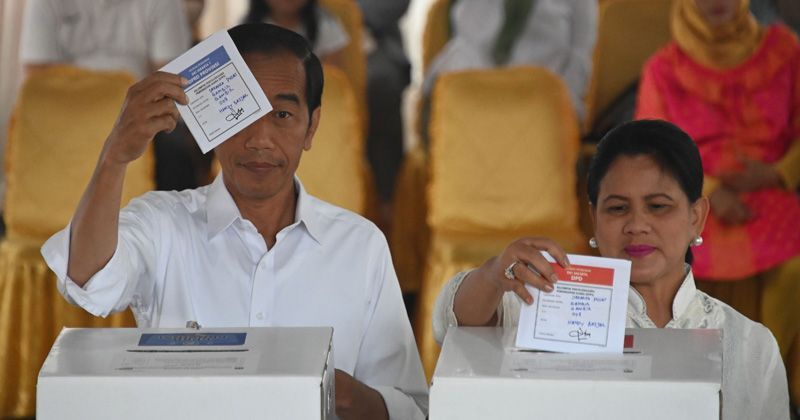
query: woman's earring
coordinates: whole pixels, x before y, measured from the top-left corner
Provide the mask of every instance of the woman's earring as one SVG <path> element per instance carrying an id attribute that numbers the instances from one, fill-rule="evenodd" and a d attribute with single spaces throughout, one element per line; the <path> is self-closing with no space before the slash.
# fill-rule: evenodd
<path id="1" fill-rule="evenodd" d="M 699 246 L 703 244 L 703 240 L 702 236 L 698 235 L 691 241 L 690 246 L 695 247 Z"/>
<path id="2" fill-rule="evenodd" d="M 589 239 L 589 246 L 592 248 L 596 249 L 598 248 L 598 244 L 596 239 L 597 238 L 593 237 Z"/>

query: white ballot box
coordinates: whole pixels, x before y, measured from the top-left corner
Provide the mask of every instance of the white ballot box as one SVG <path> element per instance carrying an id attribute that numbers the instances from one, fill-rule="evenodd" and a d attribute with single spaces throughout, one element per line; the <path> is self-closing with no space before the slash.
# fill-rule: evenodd
<path id="1" fill-rule="evenodd" d="M 721 406 L 722 350 L 722 332 L 718 330 L 627 329 L 625 354 L 566 354 L 520 351 L 513 348 L 517 328 L 461 327 L 449 329 L 435 371 L 430 392 L 430 416 L 431 420 L 450 419 L 606 419 L 719 419 Z"/>
<path id="2" fill-rule="evenodd" d="M 182 419 L 333 419 L 334 403 L 334 373 L 332 347 L 332 328 L 309 328 L 167 329 L 64 329 L 56 340 L 39 374 L 36 405 L 38 419 L 142 419 L 159 418 Z"/>

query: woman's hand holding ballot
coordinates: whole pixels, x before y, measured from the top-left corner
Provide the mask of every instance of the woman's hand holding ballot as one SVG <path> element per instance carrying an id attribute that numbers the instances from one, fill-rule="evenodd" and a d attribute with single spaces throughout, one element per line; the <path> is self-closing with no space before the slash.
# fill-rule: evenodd
<path id="1" fill-rule="evenodd" d="M 496 325 L 496 313 L 505 292 L 512 291 L 529 304 L 533 303 L 533 298 L 524 285 L 529 285 L 545 292 L 552 291 L 555 283 L 559 280 L 550 264 L 540 252 L 545 250 L 563 267 L 569 267 L 569 262 L 565 252 L 557 243 L 550 239 L 538 237 L 524 237 L 513 242 L 505 248 L 501 254 L 488 260 L 480 267 L 469 274 L 463 281 L 454 299 L 453 309 L 460 325 Z"/>
<path id="2" fill-rule="evenodd" d="M 109 163 L 125 165 L 139 158 L 157 133 L 174 129 L 180 117 L 176 104 L 187 105 L 187 98 L 182 87 L 188 82 L 178 75 L 162 72 L 156 72 L 145 78 L 129 88 L 122 108 L 118 118 L 107 140 L 103 158 Z"/>

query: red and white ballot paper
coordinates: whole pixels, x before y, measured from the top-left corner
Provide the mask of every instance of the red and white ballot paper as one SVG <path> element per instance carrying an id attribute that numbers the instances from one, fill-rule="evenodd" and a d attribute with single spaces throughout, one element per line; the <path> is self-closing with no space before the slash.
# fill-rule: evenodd
<path id="1" fill-rule="evenodd" d="M 623 349 L 630 276 L 631 262 L 626 260 L 576 255 L 569 255 L 570 267 L 566 269 L 555 263 L 552 257 L 543 252 L 544 256 L 552 265 L 560 281 L 555 284 L 554 291 L 549 293 L 527 286 L 528 290 L 534 298 L 534 303 L 530 305 L 522 304 L 516 342 L 517 348 L 573 353 L 622 353 Z"/>

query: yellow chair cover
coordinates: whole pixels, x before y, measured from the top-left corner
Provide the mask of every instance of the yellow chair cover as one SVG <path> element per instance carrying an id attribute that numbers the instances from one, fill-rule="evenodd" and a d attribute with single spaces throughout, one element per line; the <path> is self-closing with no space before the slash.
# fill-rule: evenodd
<path id="1" fill-rule="evenodd" d="M 11 122 L 6 155 L 7 191 L 5 209 L 7 236 L 0 244 L 0 379 L 0 416 L 33 416 L 35 409 L 35 387 L 38 371 L 61 327 L 105 327 L 134 326 L 134 320 L 128 311 L 102 320 L 66 303 L 56 290 L 54 277 L 40 256 L 40 248 L 45 239 L 67 224 L 91 175 L 103 144 L 115 120 L 133 77 L 125 73 L 101 73 L 64 66 L 47 69 L 32 74 L 22 87 Z M 123 195 L 123 203 L 153 188 L 153 153 L 149 151 L 128 168 Z"/>
<path id="2" fill-rule="evenodd" d="M 320 0 L 319 4 L 341 21 L 350 39 L 349 44 L 345 47 L 343 69 L 350 81 L 361 113 L 366 116 L 366 58 L 363 51 L 363 24 L 361 11 L 354 0 Z"/>
<path id="3" fill-rule="evenodd" d="M 426 372 L 430 378 L 440 349 L 432 337 L 431 321 L 434 302 L 443 284 L 463 268 L 477 266 L 498 253 L 513 239 L 528 235 L 548 236 L 555 239 L 571 252 L 585 252 L 585 240 L 578 227 L 575 167 L 578 150 L 578 124 L 565 86 L 558 76 L 542 67 L 519 67 L 507 69 L 458 72 L 442 75 L 433 92 L 431 122 L 430 177 L 427 192 L 428 209 L 427 220 L 432 233 L 429 256 L 420 295 L 416 324 L 417 339 Z"/>
<path id="4" fill-rule="evenodd" d="M 431 5 L 427 15 L 422 37 L 422 66 L 423 74 L 426 73 L 432 61 L 439 53 L 445 45 L 451 36 L 450 18 L 449 17 L 452 0 L 436 0 Z"/>
<path id="5" fill-rule="evenodd" d="M 427 257 L 430 233 L 426 221 L 427 198 L 425 192 L 428 177 L 427 158 L 425 151 L 420 147 L 415 147 L 406 154 L 397 178 L 393 208 L 393 221 L 389 238 L 393 261 L 401 289 L 405 293 L 415 293 L 419 290 Z"/>
<path id="6" fill-rule="evenodd" d="M 586 127 L 590 129 L 598 115 L 628 86 L 639 78 L 644 63 L 656 50 L 671 39 L 669 20 L 672 0 L 602 0 L 599 5 L 598 37 L 594 52 L 592 77 L 587 97 L 587 108 Z"/>
<path id="7" fill-rule="evenodd" d="M 303 154 L 297 173 L 308 192 L 324 200 L 362 215 L 366 215 L 370 202 L 375 197 L 370 191 L 369 172 L 365 159 L 364 140 L 356 99 L 347 77 L 343 72 L 333 67 L 325 66 L 324 70 L 325 80 L 322 102 L 323 104 L 319 127 L 314 137 L 311 150 Z"/>

